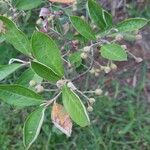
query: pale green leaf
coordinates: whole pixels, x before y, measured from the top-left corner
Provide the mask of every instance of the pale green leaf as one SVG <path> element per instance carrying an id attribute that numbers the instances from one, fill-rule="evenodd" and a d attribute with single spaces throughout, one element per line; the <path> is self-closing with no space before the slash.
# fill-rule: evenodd
<path id="1" fill-rule="evenodd" d="M 128 19 L 121 22 L 116 25 L 116 30 L 117 28 L 119 32 L 127 32 L 142 29 L 140 28 L 144 27 L 148 22 L 149 21 L 143 18 L 130 18 L 132 19 Z"/>
<path id="2" fill-rule="evenodd" d="M 44 119 L 45 107 L 39 107 L 39 108 L 32 112 L 27 118 L 24 125 L 23 130 L 23 139 L 24 145 L 26 149 L 27 150 L 30 148 L 30 147 L 34 142 L 37 138 L 40 132 Z"/>
<path id="3" fill-rule="evenodd" d="M 47 66 L 43 64 L 38 62 L 32 61 L 31 64 L 31 66 L 35 73 L 36 73 L 41 77 L 44 79 L 45 79 L 53 83 L 55 83 L 60 79 L 61 79 L 52 69 Z"/>
<path id="4" fill-rule="evenodd" d="M 6 31 L 4 35 L 7 41 L 15 47 L 13 48 L 15 48 L 22 53 L 29 56 L 31 52 L 31 47 L 30 42 L 27 37 L 22 31 L 18 29 L 16 25 L 9 19 L 7 17 L 1 16 L 0 15 L 0 20 L 3 21 L 4 25 L 5 25 Z"/>
<path id="5" fill-rule="evenodd" d="M 61 77 L 64 75 L 64 69 L 61 57 L 61 55 L 60 51 L 57 46 L 55 42 L 49 37 L 45 34 L 41 32 L 35 32 L 32 37 L 32 42 L 33 54 L 36 59 L 40 62 L 48 66 L 49 67 Z"/>
<path id="6" fill-rule="evenodd" d="M 11 74 L 23 66 L 22 64 L 12 64 L 8 65 L 0 66 L 0 81 L 4 79 Z"/>
<path id="7" fill-rule="evenodd" d="M 87 7 L 88 5 L 88 10 L 90 17 L 100 29 L 104 30 L 106 28 L 106 24 L 103 16 L 103 10 L 100 4 L 92 0 L 88 0 Z"/>
<path id="8" fill-rule="evenodd" d="M 28 10 L 38 7 L 42 2 L 42 0 L 17 0 L 16 5 L 15 3 L 15 7 L 19 9 L 20 10 Z"/>
<path id="9" fill-rule="evenodd" d="M 39 105 L 43 102 L 41 96 L 40 96 L 31 90 L 28 89 L 22 86 L 16 85 L 0 85 L 0 99 L 5 102 L 11 105 L 22 107 L 28 106 Z"/>
<path id="10" fill-rule="evenodd" d="M 95 34 L 92 30 L 92 29 L 86 21 L 77 16 L 71 16 L 70 19 L 71 22 L 74 27 L 81 35 L 90 40 L 96 40 Z"/>
<path id="11" fill-rule="evenodd" d="M 73 121 L 82 127 L 86 126 L 90 124 L 90 121 L 85 107 L 82 102 L 78 96 L 78 95 L 75 94 L 74 91 L 71 90 L 65 85 L 62 90 L 63 102 L 65 108 L 68 113 Z"/>
<path id="12" fill-rule="evenodd" d="M 73 53 L 69 56 L 69 60 L 71 64 L 75 65 L 76 69 L 77 68 L 82 64 L 82 59 L 80 55 L 81 55 L 81 51 L 78 51 Z"/>
<path id="13" fill-rule="evenodd" d="M 100 51 L 102 56 L 103 57 L 110 60 L 119 61 L 126 61 L 127 59 L 127 53 L 125 51 L 120 45 L 116 44 L 112 43 L 114 44 L 107 44 L 102 46 Z"/>

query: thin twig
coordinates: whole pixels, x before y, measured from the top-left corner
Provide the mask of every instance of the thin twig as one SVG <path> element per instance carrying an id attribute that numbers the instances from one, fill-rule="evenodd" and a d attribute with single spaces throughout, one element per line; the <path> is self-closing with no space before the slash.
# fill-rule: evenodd
<path id="1" fill-rule="evenodd" d="M 94 62 L 94 56 L 93 47 L 91 47 L 91 57 L 92 55 L 91 60 L 90 67 L 84 72 L 78 76 L 72 79 L 71 81 L 73 82 L 78 79 L 85 75 L 92 69 Z"/>
<path id="2" fill-rule="evenodd" d="M 44 103 L 43 106 L 44 104 L 46 108 L 47 107 L 53 103 L 55 101 L 56 101 L 59 96 L 60 96 L 61 92 L 59 92 L 54 98 Z"/>

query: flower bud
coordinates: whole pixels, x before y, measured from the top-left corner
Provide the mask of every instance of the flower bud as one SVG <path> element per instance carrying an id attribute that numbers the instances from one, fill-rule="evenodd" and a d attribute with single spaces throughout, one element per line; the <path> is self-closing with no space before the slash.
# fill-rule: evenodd
<path id="1" fill-rule="evenodd" d="M 142 35 L 141 34 L 137 34 L 139 35 L 136 35 L 136 40 L 141 40 L 142 39 Z"/>
<path id="2" fill-rule="evenodd" d="M 37 84 L 35 80 L 31 80 L 29 83 L 30 86 L 33 87 Z"/>
<path id="3" fill-rule="evenodd" d="M 90 98 L 89 100 L 90 104 L 94 104 L 96 100 L 94 98 Z"/>
<path id="4" fill-rule="evenodd" d="M 101 70 L 97 68 L 95 70 L 96 73 L 100 73 Z"/>
<path id="5" fill-rule="evenodd" d="M 83 48 L 83 51 L 87 53 L 90 52 L 91 49 L 90 46 L 87 46 Z"/>
<path id="6" fill-rule="evenodd" d="M 95 72 L 95 68 L 93 67 L 89 72 L 92 74 L 96 73 Z"/>
<path id="7" fill-rule="evenodd" d="M 67 88 L 68 86 L 71 90 L 75 91 L 73 90 L 77 90 L 77 89 L 72 82 L 68 82 L 67 84 Z"/>
<path id="8" fill-rule="evenodd" d="M 112 70 L 116 70 L 117 69 L 117 65 L 113 63 L 111 63 L 110 67 Z"/>
<path id="9" fill-rule="evenodd" d="M 105 69 L 105 66 L 100 66 L 100 69 L 103 70 Z"/>
<path id="10" fill-rule="evenodd" d="M 82 15 L 81 18 L 82 19 L 84 20 L 85 18 L 86 17 Z"/>
<path id="11" fill-rule="evenodd" d="M 115 38 L 116 41 L 121 41 L 123 39 L 123 35 L 121 34 L 117 34 Z"/>
<path id="12" fill-rule="evenodd" d="M 100 89 L 96 89 L 95 92 L 96 95 L 100 96 L 102 93 L 103 92 L 102 89 L 98 88 Z"/>
<path id="13" fill-rule="evenodd" d="M 127 48 L 127 46 L 125 45 L 121 45 L 122 48 L 126 50 Z"/>
<path id="14" fill-rule="evenodd" d="M 104 68 L 105 73 L 108 74 L 111 70 L 111 68 L 107 66 Z"/>
<path id="15" fill-rule="evenodd" d="M 37 92 L 38 93 L 42 93 L 44 91 L 44 87 L 43 86 L 39 84 L 39 86 L 38 84 L 35 88 Z"/>
<path id="16" fill-rule="evenodd" d="M 87 110 L 90 112 L 94 111 L 93 110 L 93 107 L 92 106 L 88 106 Z"/>
<path id="17" fill-rule="evenodd" d="M 64 85 L 66 82 L 66 80 L 59 80 L 56 82 L 56 86 L 60 89 L 63 85 L 64 87 Z"/>
<path id="18" fill-rule="evenodd" d="M 99 77 L 100 74 L 97 72 L 95 72 L 95 77 Z"/>
<path id="19" fill-rule="evenodd" d="M 13 16 L 13 17 L 17 17 L 18 15 L 18 13 L 14 13 Z"/>
<path id="20" fill-rule="evenodd" d="M 41 18 L 37 20 L 36 23 L 38 25 L 42 23 L 42 22 Z"/>
<path id="21" fill-rule="evenodd" d="M 144 60 L 142 58 L 138 57 L 134 60 L 138 63 L 140 63 Z"/>
<path id="22" fill-rule="evenodd" d="M 82 59 L 87 59 L 88 58 L 88 54 L 84 52 L 82 53 L 80 54 L 82 55 L 80 55 Z"/>

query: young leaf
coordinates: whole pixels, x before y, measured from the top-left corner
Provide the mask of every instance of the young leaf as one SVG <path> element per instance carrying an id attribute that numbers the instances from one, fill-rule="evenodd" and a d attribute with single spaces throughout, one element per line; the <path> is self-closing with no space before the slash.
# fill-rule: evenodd
<path id="1" fill-rule="evenodd" d="M 43 64 L 38 62 L 32 61 L 31 64 L 31 66 L 35 73 L 36 73 L 41 77 L 44 79 L 45 79 L 53 83 L 55 83 L 60 79 L 62 78 L 56 74 L 52 69 L 47 66 Z"/>
<path id="2" fill-rule="evenodd" d="M 127 32 L 137 30 L 141 28 L 147 24 L 148 22 L 149 21 L 143 18 L 130 18 L 132 19 L 128 19 L 121 22 L 116 25 L 116 30 L 117 28 L 119 32 Z"/>
<path id="3" fill-rule="evenodd" d="M 29 87 L 29 83 L 32 79 L 33 80 L 38 84 L 40 84 L 43 79 L 39 76 L 30 68 L 26 70 L 21 74 L 21 76 L 19 78 L 16 83 L 17 84 L 21 85 L 25 87 Z"/>
<path id="4" fill-rule="evenodd" d="M 64 75 L 64 70 L 62 61 L 60 52 L 55 42 L 49 37 L 45 34 L 41 32 L 35 32 L 32 37 L 32 42 L 33 54 L 36 59 L 40 62 L 48 66 L 49 67 L 61 77 Z"/>
<path id="5" fill-rule="evenodd" d="M 96 2 L 92 0 L 88 0 L 88 3 L 87 3 L 89 14 L 91 18 L 100 29 L 104 30 L 106 26 L 105 19 L 104 21 L 103 14 L 103 10 L 101 6 Z"/>
<path id="6" fill-rule="evenodd" d="M 29 106 L 38 105 L 42 103 L 42 99 L 41 96 L 40 96 L 31 90 L 28 89 L 22 86 L 16 85 L 0 85 L 0 99 L 7 103 L 11 105 L 22 107 Z"/>
<path id="7" fill-rule="evenodd" d="M 95 34 L 92 30 L 92 29 L 86 21 L 77 16 L 70 16 L 70 20 L 75 29 L 83 36 L 88 39 L 91 40 L 95 40 L 96 39 Z"/>
<path id="8" fill-rule="evenodd" d="M 72 119 L 71 121 L 70 117 L 63 106 L 57 103 L 54 103 L 52 109 L 51 115 L 52 121 L 57 128 L 69 137 L 71 136 L 72 130 Z"/>
<path id="9" fill-rule="evenodd" d="M 17 0 L 16 5 L 15 3 L 15 7 L 19 9 L 20 10 L 28 10 L 38 7 L 42 2 L 42 0 L 30 1 L 32 0 Z"/>
<path id="10" fill-rule="evenodd" d="M 27 37 L 22 31 L 18 29 L 16 25 L 10 20 L 7 18 L 3 16 L 0 16 L 0 20 L 3 21 L 4 24 L 6 29 L 5 36 L 6 40 L 11 44 L 19 51 L 24 54 L 28 56 L 30 56 L 31 51 L 31 47 L 30 42 Z"/>
<path id="11" fill-rule="evenodd" d="M 23 66 L 22 64 L 12 64 L 8 65 L 0 66 L 0 82 L 2 80 L 17 70 Z"/>
<path id="12" fill-rule="evenodd" d="M 65 85 L 62 90 L 63 102 L 65 108 L 67 112 L 70 116 L 73 121 L 82 127 L 86 126 L 90 124 L 90 121 L 85 107 L 82 102 L 78 96 L 79 95 L 77 95 Z"/>
<path id="13" fill-rule="evenodd" d="M 117 61 L 126 61 L 127 59 L 127 55 L 125 51 L 120 45 L 116 44 L 112 43 L 114 44 L 109 44 L 103 45 L 101 48 L 101 52 L 100 50 L 102 57 L 103 57 L 110 60 Z"/>
<path id="14" fill-rule="evenodd" d="M 37 109 L 28 116 L 25 122 L 23 129 L 23 139 L 24 145 L 26 149 L 27 150 L 30 148 L 30 147 L 34 142 L 37 138 L 40 132 L 44 119 L 45 107 L 40 107 Z"/>
<path id="15" fill-rule="evenodd" d="M 69 60 L 71 64 L 75 65 L 76 69 L 77 68 L 82 64 L 82 59 L 80 55 L 81 55 L 81 51 L 78 51 L 73 53 L 69 56 Z"/>

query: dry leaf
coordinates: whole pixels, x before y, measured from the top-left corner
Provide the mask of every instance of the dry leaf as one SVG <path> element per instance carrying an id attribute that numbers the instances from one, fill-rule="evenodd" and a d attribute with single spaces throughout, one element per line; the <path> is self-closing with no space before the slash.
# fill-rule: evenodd
<path id="1" fill-rule="evenodd" d="M 69 137 L 70 135 L 71 137 L 72 129 L 72 122 L 69 115 L 68 114 L 65 110 L 63 106 L 57 103 L 54 103 L 53 108 L 52 106 L 52 111 L 51 115 L 52 121 L 56 127 Z"/>
<path id="2" fill-rule="evenodd" d="M 50 2 L 54 2 L 61 3 L 68 4 L 76 2 L 76 0 L 49 0 Z"/>

